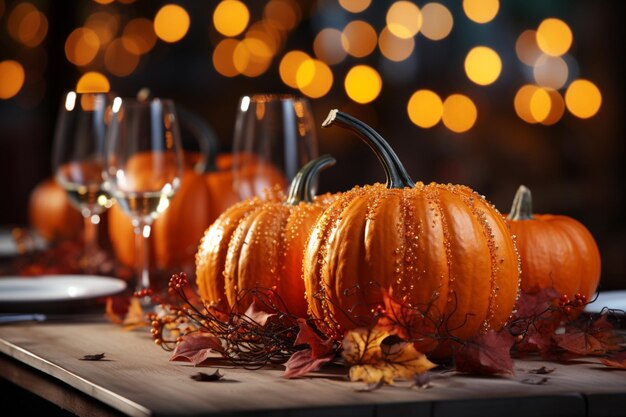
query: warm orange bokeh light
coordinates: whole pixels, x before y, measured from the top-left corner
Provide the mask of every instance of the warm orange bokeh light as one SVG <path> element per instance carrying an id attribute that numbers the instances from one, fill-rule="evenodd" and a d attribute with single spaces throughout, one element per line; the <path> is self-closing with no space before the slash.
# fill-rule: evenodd
<path id="1" fill-rule="evenodd" d="M 213 65 L 217 72 L 226 77 L 234 77 L 240 74 L 240 73 L 235 66 L 233 58 L 235 50 L 240 41 L 230 38 L 221 40 L 214 49 L 212 57 Z"/>
<path id="2" fill-rule="evenodd" d="M 441 119 L 443 112 L 443 104 L 439 96 L 434 92 L 430 90 L 417 90 L 411 97 L 407 106 L 407 110 L 410 120 L 416 125 L 423 128 L 429 128 L 435 126 Z"/>
<path id="3" fill-rule="evenodd" d="M 283 38 L 280 31 L 273 27 L 265 21 L 259 21 L 251 25 L 245 33 L 245 38 L 250 40 L 262 42 L 269 49 L 272 56 L 275 56 L 280 50 L 282 48 Z"/>
<path id="4" fill-rule="evenodd" d="M 271 0 L 264 6 L 264 19 L 274 26 L 284 31 L 288 31 L 294 29 L 301 19 L 301 11 L 298 3 L 292 0 Z"/>
<path id="5" fill-rule="evenodd" d="M 529 66 L 534 66 L 537 61 L 542 55 L 542 53 L 537 44 L 536 39 L 536 31 L 532 30 L 526 30 L 520 34 L 516 41 L 515 49 L 518 57 L 521 62 Z"/>
<path id="6" fill-rule="evenodd" d="M 532 114 L 530 108 L 530 103 L 534 93 L 540 88 L 535 85 L 528 84 L 521 87 L 517 92 L 514 99 L 514 107 L 517 115 L 523 120 L 528 123 L 532 124 L 537 123 L 537 121 Z"/>
<path id="7" fill-rule="evenodd" d="M 24 84 L 25 76 L 25 72 L 23 67 L 18 61 L 11 60 L 0 61 L 0 99 L 9 99 L 18 94 Z"/>
<path id="8" fill-rule="evenodd" d="M 270 48 L 259 39 L 250 39 L 246 38 L 237 44 L 233 53 L 233 62 L 236 69 L 242 74 L 248 77 L 256 77 L 265 73 L 271 64 L 272 56 Z"/>
<path id="9" fill-rule="evenodd" d="M 453 16 L 447 7 L 439 3 L 432 2 L 424 5 L 421 10 L 422 18 L 422 25 L 420 31 L 426 38 L 437 41 L 443 39 L 449 35 L 453 26 Z"/>
<path id="10" fill-rule="evenodd" d="M 346 10 L 353 13 L 359 13 L 367 9 L 371 5 L 372 0 L 339 0 L 340 6 Z"/>
<path id="11" fill-rule="evenodd" d="M 298 85 L 296 77 L 298 69 L 304 62 L 311 59 L 309 55 L 301 51 L 296 50 L 286 53 L 283 57 L 279 65 L 279 73 L 282 81 L 291 88 L 298 88 Z"/>
<path id="12" fill-rule="evenodd" d="M 463 0 L 463 9 L 468 18 L 474 22 L 482 24 L 487 23 L 494 19 L 499 10 L 499 0 Z"/>
<path id="13" fill-rule="evenodd" d="M 465 60 L 465 70 L 469 79 L 475 83 L 481 85 L 488 85 L 496 81 L 501 72 L 502 64 L 500 57 L 493 49 L 483 46 L 479 46 L 470 50 Z"/>
<path id="14" fill-rule="evenodd" d="M 218 4 L 213 14 L 213 22 L 215 27 L 218 32 L 225 36 L 232 37 L 241 34 L 246 28 L 250 19 L 250 14 L 248 8 L 243 2 L 236 0 L 224 0 Z"/>
<path id="15" fill-rule="evenodd" d="M 122 40 L 118 38 L 112 41 L 107 48 L 104 57 L 104 63 L 106 68 L 110 73 L 119 77 L 124 77 L 130 75 L 137 67 L 139 63 L 139 50 L 132 44 L 131 49 L 127 49 Z"/>
<path id="16" fill-rule="evenodd" d="M 569 71 L 567 63 L 560 57 L 553 57 L 546 55 L 542 55 L 535 64 L 533 70 L 533 75 L 536 83 L 541 86 L 555 89 L 559 89 L 564 86 L 568 79 Z"/>
<path id="17" fill-rule="evenodd" d="M 537 43 L 542 52 L 551 56 L 560 56 L 566 53 L 571 46 L 573 39 L 572 31 L 564 21 L 554 18 L 548 18 L 541 22 L 536 32 Z"/>
<path id="18" fill-rule="evenodd" d="M 347 94 L 352 100 L 358 103 L 363 104 L 371 102 L 377 98 L 382 88 L 382 79 L 378 72 L 372 67 L 365 65 L 357 65 L 351 69 L 347 74 L 344 81 L 344 87 Z"/>
<path id="19" fill-rule="evenodd" d="M 45 15 L 38 10 L 35 6 L 27 2 L 17 4 L 8 16 L 7 23 L 7 30 L 10 36 L 17 41 L 28 47 L 33 48 L 41 44 L 48 32 L 48 21 Z"/>
<path id="20" fill-rule="evenodd" d="M 110 91 L 110 84 L 107 78 L 102 74 L 98 72 L 88 72 L 84 74 L 78 81 L 75 89 L 77 93 L 105 93 Z"/>
<path id="21" fill-rule="evenodd" d="M 96 56 L 100 48 L 100 42 L 98 36 L 93 30 L 85 28 L 77 28 L 68 37 L 65 44 L 65 53 L 68 60 L 72 63 L 78 66 L 83 66 L 89 64 Z"/>
<path id="22" fill-rule="evenodd" d="M 117 14 L 113 14 L 106 12 L 97 12 L 90 15 L 85 22 L 84 27 L 93 30 L 98 37 L 101 45 L 106 45 L 115 37 L 119 29 L 120 23 L 120 16 Z"/>
<path id="23" fill-rule="evenodd" d="M 412 53 L 415 47 L 415 41 L 413 37 L 404 39 L 396 37 L 386 26 L 381 32 L 379 38 L 379 48 L 384 57 L 392 61 L 399 62 L 408 58 Z"/>
<path id="24" fill-rule="evenodd" d="M 558 122 L 562 117 L 564 113 L 565 109 L 565 104 L 563 99 L 561 95 L 557 90 L 546 88 L 546 90 L 550 97 L 551 101 L 551 105 L 549 113 L 546 117 L 541 123 L 544 125 L 552 125 Z"/>
<path id="25" fill-rule="evenodd" d="M 341 43 L 345 51 L 352 56 L 360 58 L 368 55 L 372 53 L 376 47 L 377 43 L 377 36 L 376 32 L 370 24 L 364 21 L 357 20 L 351 22 L 346 25 L 342 33 L 341 39 Z"/>
<path id="26" fill-rule="evenodd" d="M 344 60 L 347 54 L 346 50 L 342 47 L 342 32 L 336 29 L 330 28 L 325 28 L 316 35 L 313 45 L 313 49 L 316 57 L 330 65 L 338 64 Z"/>
<path id="27" fill-rule="evenodd" d="M 602 102 L 602 96 L 600 91 L 595 84 L 588 80 L 583 79 L 579 79 L 572 82 L 568 87 L 565 94 L 565 102 L 568 110 L 575 116 L 584 119 L 594 116 L 600 109 Z"/>
<path id="28" fill-rule="evenodd" d="M 169 43 L 173 43 L 181 40 L 188 32 L 190 24 L 190 19 L 189 15 L 183 7 L 175 4 L 169 4 L 160 8 L 155 17 L 154 22 L 154 30 L 157 36 L 162 40 Z"/>
<path id="29" fill-rule="evenodd" d="M 451 94 L 443 103 L 442 120 L 445 126 L 450 130 L 456 133 L 462 133 L 471 129 L 474 125 L 477 119 L 477 108 L 470 98 L 461 94 Z"/>
<path id="30" fill-rule="evenodd" d="M 114 0 L 93 0 L 97 3 L 104 5 L 106 5 L 114 2 Z"/>
<path id="31" fill-rule="evenodd" d="M 537 122 L 543 122 L 547 118 L 550 113 L 552 104 L 552 100 L 549 93 L 545 89 L 541 88 L 536 88 L 531 96 L 529 104 L 530 112 L 531 117 Z"/>
<path id="32" fill-rule="evenodd" d="M 135 50 L 140 54 L 146 54 L 155 46 L 157 38 L 151 20 L 144 18 L 135 18 L 127 23 L 124 29 L 122 37 L 122 41 L 127 50 Z"/>
<path id="33" fill-rule="evenodd" d="M 331 89 L 333 82 L 333 75 L 331 70 L 327 64 L 319 60 L 313 59 L 308 59 L 299 66 L 296 75 L 296 81 L 301 92 L 305 95 L 312 98 L 318 98 L 327 94 Z"/>
<path id="34" fill-rule="evenodd" d="M 418 7 L 414 3 L 407 1 L 395 1 L 390 7 L 386 15 L 386 24 L 390 31 L 396 36 L 404 39 L 415 36 L 419 31 L 422 25 L 422 15 Z"/>

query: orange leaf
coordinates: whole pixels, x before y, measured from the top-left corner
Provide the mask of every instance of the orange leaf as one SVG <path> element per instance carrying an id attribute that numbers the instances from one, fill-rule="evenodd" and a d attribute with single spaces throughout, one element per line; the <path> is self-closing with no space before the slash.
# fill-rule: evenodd
<path id="1" fill-rule="evenodd" d="M 618 369 L 626 370 L 626 350 L 625 352 L 621 352 L 609 357 L 600 359 L 600 362 L 607 366 Z"/>

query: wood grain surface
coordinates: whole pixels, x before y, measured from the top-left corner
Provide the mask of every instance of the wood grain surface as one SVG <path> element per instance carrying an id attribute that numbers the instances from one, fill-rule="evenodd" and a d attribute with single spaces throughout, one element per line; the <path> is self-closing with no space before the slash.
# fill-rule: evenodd
<path id="1" fill-rule="evenodd" d="M 434 372 L 430 389 L 410 388 L 407 382 L 370 392 L 359 392 L 365 385 L 346 381 L 346 371 L 340 367 L 330 368 L 303 378 L 288 380 L 282 377 L 283 368 L 279 366 L 254 371 L 226 366 L 219 371 L 226 376 L 220 382 L 197 382 L 189 377 L 199 372 L 213 372 L 214 368 L 199 368 L 187 363 L 169 362 L 169 354 L 153 343 L 147 329 L 125 332 L 120 327 L 106 323 L 86 323 L 68 324 L 50 323 L 36 324 L 32 323 L 0 326 L 0 351 L 12 359 L 48 375 L 62 387 L 82 393 L 121 413 L 133 416 L 202 415 L 325 416 L 435 416 L 460 415 L 553 416 L 558 415 L 577 416 L 626 415 L 626 372 L 606 368 L 595 359 L 585 359 L 564 364 L 530 360 L 517 360 L 515 366 L 515 375 L 508 377 L 471 377 L 448 372 Z M 83 355 L 105 353 L 105 361 L 81 361 Z M 529 372 L 542 366 L 556 369 L 548 375 L 537 375 Z M 0 361 L 1 375 L 11 380 L 5 361 Z M 541 385 L 528 384 L 546 376 L 547 382 Z"/>

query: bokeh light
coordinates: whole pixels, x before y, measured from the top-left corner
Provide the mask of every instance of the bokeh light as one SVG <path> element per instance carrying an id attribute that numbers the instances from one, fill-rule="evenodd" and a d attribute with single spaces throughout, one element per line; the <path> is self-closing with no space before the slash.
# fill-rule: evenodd
<path id="1" fill-rule="evenodd" d="M 342 47 L 342 32 L 333 28 L 325 28 L 318 33 L 314 40 L 313 49 L 316 57 L 330 65 L 338 64 L 344 60 L 347 54 L 346 50 Z"/>
<path id="2" fill-rule="evenodd" d="M 18 27 L 17 39 L 23 44 L 28 47 L 33 48 L 38 46 L 42 43 L 46 36 L 48 31 L 48 21 L 46 16 L 38 10 L 36 9 L 28 12 L 22 19 Z"/>
<path id="3" fill-rule="evenodd" d="M 548 87 L 555 89 L 559 89 L 563 87 L 567 81 L 569 73 L 568 64 L 560 57 L 553 57 L 546 55 L 542 55 L 535 64 L 533 70 L 533 74 L 535 81 L 539 86 Z"/>
<path id="4" fill-rule="evenodd" d="M 495 18 L 499 10 L 499 0 L 463 0 L 463 10 L 470 20 L 482 24 L 489 22 Z"/>
<path id="5" fill-rule="evenodd" d="M 114 2 L 114 0 L 93 0 L 97 3 L 104 5 L 106 5 Z"/>
<path id="6" fill-rule="evenodd" d="M 564 21 L 554 18 L 549 18 L 542 21 L 537 30 L 537 43 L 540 49 L 546 54 L 552 56 L 560 56 L 566 53 L 571 46 L 573 39 L 572 31 Z"/>
<path id="7" fill-rule="evenodd" d="M 568 110 L 575 116 L 584 119 L 594 116 L 600 109 L 602 101 L 602 96 L 598 87 L 590 81 L 585 79 L 579 79 L 572 82 L 568 87 L 565 94 L 565 102 Z"/>
<path id="8" fill-rule="evenodd" d="M 378 42 L 379 48 L 384 57 L 392 61 L 398 62 L 406 60 L 413 52 L 415 47 L 415 41 L 413 37 L 403 39 L 396 36 L 386 27 L 380 33 Z"/>
<path id="9" fill-rule="evenodd" d="M 529 66 L 534 66 L 538 59 L 543 55 L 537 44 L 536 37 L 536 31 L 532 30 L 524 30 L 519 36 L 516 41 L 515 48 L 518 59 L 523 63 Z"/>
<path id="10" fill-rule="evenodd" d="M 517 115 L 523 120 L 528 123 L 533 124 L 538 122 L 534 117 L 531 112 L 531 106 L 530 104 L 534 94 L 539 88 L 536 85 L 528 84 L 521 87 L 517 92 L 514 99 L 514 107 Z"/>
<path id="11" fill-rule="evenodd" d="M 246 38 L 237 44 L 233 53 L 233 62 L 236 69 L 242 74 L 248 77 L 256 77 L 261 75 L 267 71 L 271 63 L 272 57 L 271 51 L 268 46 L 258 39 L 250 39 Z"/>
<path id="12" fill-rule="evenodd" d="M 347 94 L 352 100 L 358 103 L 363 104 L 371 102 L 377 98 L 382 88 L 382 79 L 378 72 L 372 67 L 365 65 L 357 65 L 349 70 L 344 81 L 344 87 Z"/>
<path id="13" fill-rule="evenodd" d="M 449 35 L 453 27 L 453 16 L 447 7 L 439 3 L 432 2 L 424 5 L 421 10 L 422 18 L 422 24 L 420 30 L 421 33 L 427 38 L 435 41 L 443 39 Z"/>
<path id="14" fill-rule="evenodd" d="M 9 99 L 18 94 L 24 84 L 25 76 L 25 72 L 23 67 L 19 62 L 12 60 L 6 60 L 4 61 L 0 61 L 0 99 Z"/>
<path id="15" fill-rule="evenodd" d="M 550 110 L 548 114 L 545 119 L 540 122 L 544 125 L 552 125 L 558 122 L 562 117 L 564 113 L 565 109 L 565 104 L 563 99 L 561 95 L 557 90 L 549 88 L 545 88 L 550 97 L 551 101 L 551 105 Z"/>
<path id="16" fill-rule="evenodd" d="M 69 35 L 65 43 L 65 53 L 68 60 L 72 63 L 78 66 L 83 66 L 89 64 L 97 56 L 100 46 L 100 42 L 98 36 L 93 30 L 85 28 L 77 28 Z"/>
<path id="17" fill-rule="evenodd" d="M 529 104 L 530 110 L 530 114 L 532 118 L 535 122 L 543 122 L 547 118 L 551 111 L 552 101 L 549 93 L 545 89 L 541 88 L 536 88 L 531 95 Z"/>
<path id="18" fill-rule="evenodd" d="M 407 112 L 411 121 L 419 127 L 428 128 L 435 126 L 441 119 L 443 111 L 443 104 L 440 97 L 434 92 L 430 90 L 417 90 L 411 97 L 407 105 Z"/>
<path id="19" fill-rule="evenodd" d="M 475 83 L 481 85 L 488 85 L 497 80 L 501 72 L 502 64 L 500 57 L 493 49 L 483 46 L 479 46 L 472 49 L 467 55 L 465 61 L 465 70 L 469 79 Z"/>
<path id="20" fill-rule="evenodd" d="M 119 77 L 124 77 L 130 75 L 138 66 L 140 57 L 138 48 L 135 47 L 134 44 L 130 44 L 131 48 L 129 50 L 120 38 L 114 40 L 107 46 L 104 57 L 104 63 L 106 68 L 110 73 Z"/>
<path id="21" fill-rule="evenodd" d="M 357 20 L 347 24 L 344 29 L 341 36 L 341 43 L 345 51 L 352 56 L 359 58 L 364 57 L 372 53 L 376 47 L 377 43 L 377 34 L 373 27 L 368 22 Z"/>
<path id="22" fill-rule="evenodd" d="M 258 21 L 251 25 L 245 33 L 245 38 L 253 42 L 262 42 L 265 47 L 269 48 L 271 55 L 274 56 L 278 53 L 282 46 L 283 41 L 283 37 L 278 29 L 272 27 L 271 25 L 264 21 Z"/>
<path id="23" fill-rule="evenodd" d="M 154 22 L 154 30 L 157 36 L 162 40 L 169 43 L 173 43 L 181 40 L 188 32 L 190 24 L 190 19 L 189 15 L 183 7 L 175 4 L 168 4 L 160 8 L 155 17 Z"/>
<path id="24" fill-rule="evenodd" d="M 230 38 L 221 40 L 214 49 L 212 57 L 213 65 L 217 72 L 226 77 L 234 77 L 240 74 L 240 73 L 235 66 L 233 58 L 235 50 L 240 41 Z"/>
<path id="25" fill-rule="evenodd" d="M 92 30 L 98 37 L 101 45 L 106 45 L 115 37 L 119 29 L 120 23 L 120 16 L 117 14 L 113 14 L 103 11 L 101 12 L 97 12 L 90 15 L 85 22 L 84 27 Z"/>
<path id="26" fill-rule="evenodd" d="M 304 52 L 297 50 L 286 53 L 283 57 L 279 65 L 279 73 L 282 81 L 291 88 L 298 88 L 298 83 L 296 78 L 299 66 L 312 58 Z"/>
<path id="27" fill-rule="evenodd" d="M 136 18 L 129 21 L 123 30 L 122 41 L 127 50 L 131 50 L 135 49 L 139 54 L 146 54 L 155 46 L 157 38 L 151 20 L 144 18 Z"/>
<path id="28" fill-rule="evenodd" d="M 322 61 L 315 59 L 308 59 L 299 66 L 296 73 L 296 82 L 301 92 L 307 96 L 313 98 L 318 98 L 327 94 L 330 90 L 333 83 L 333 75 L 329 66 Z"/>
<path id="29" fill-rule="evenodd" d="M 422 25 L 422 15 L 418 7 L 414 3 L 407 1 L 396 1 L 389 8 L 386 15 L 386 21 L 388 29 L 396 36 L 405 39 L 415 36 L 419 31 Z"/>
<path id="30" fill-rule="evenodd" d="M 299 23 L 301 16 L 301 11 L 299 5 L 294 0 L 271 0 L 264 6 L 264 19 L 274 26 L 284 31 L 289 31 L 295 28 Z"/>
<path id="31" fill-rule="evenodd" d="M 88 72 L 82 75 L 78 81 L 75 89 L 77 93 L 105 93 L 110 91 L 110 85 L 109 81 L 106 76 L 101 73 L 91 71 L 93 72 Z"/>
<path id="32" fill-rule="evenodd" d="M 235 0 L 224 0 L 218 4 L 213 14 L 213 22 L 215 27 L 218 32 L 225 36 L 232 37 L 239 35 L 246 29 L 250 19 L 250 14 L 248 8 L 243 2 Z"/>
<path id="33" fill-rule="evenodd" d="M 467 96 L 460 94 L 451 94 L 443 103 L 442 120 L 445 126 L 450 130 L 456 133 L 462 133 L 471 129 L 474 125 L 477 119 L 477 109 L 473 101 Z"/>
<path id="34" fill-rule="evenodd" d="M 367 9 L 371 5 L 372 0 L 339 0 L 340 6 L 346 10 L 353 13 L 359 13 Z"/>

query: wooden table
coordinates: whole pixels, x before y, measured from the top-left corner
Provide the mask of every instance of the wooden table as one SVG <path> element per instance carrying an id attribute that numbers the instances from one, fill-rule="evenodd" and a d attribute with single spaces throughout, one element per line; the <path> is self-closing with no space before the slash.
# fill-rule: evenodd
<path id="1" fill-rule="evenodd" d="M 92 323 L 31 323 L 0 326 L 0 376 L 79 415 L 194 416 L 332 416 L 501 416 L 605 416 L 626 415 L 626 372 L 607 368 L 590 358 L 569 364 L 561 364 L 530 360 L 516 361 L 514 377 L 470 377 L 450 373 L 435 373 L 429 389 L 409 388 L 407 384 L 388 386 L 372 392 L 357 392 L 363 385 L 345 380 L 345 370 L 337 367 L 304 378 L 289 380 L 282 378 L 282 367 L 252 371 L 229 367 L 220 370 L 225 376 L 221 382 L 198 382 L 189 377 L 200 371 L 212 373 L 213 369 L 197 368 L 187 363 L 167 361 L 170 355 L 152 342 L 146 329 L 126 333 L 118 326 L 104 322 Z M 82 355 L 105 352 L 107 361 L 80 361 Z M 549 375 L 538 375 L 528 372 L 541 367 L 557 368 Z M 524 380 L 535 381 L 543 377 L 549 378 L 544 385 L 527 384 Z"/>

